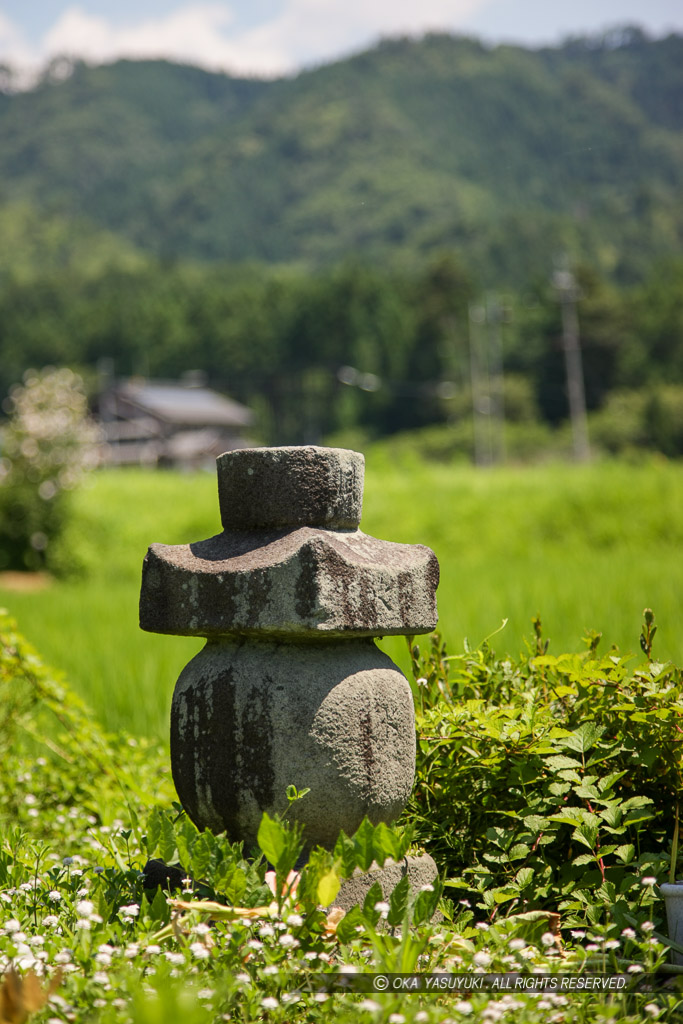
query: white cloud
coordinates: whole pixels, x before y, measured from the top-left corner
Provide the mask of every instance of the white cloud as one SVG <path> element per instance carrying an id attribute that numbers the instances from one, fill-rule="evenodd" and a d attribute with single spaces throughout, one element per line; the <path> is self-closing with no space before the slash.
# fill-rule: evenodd
<path id="1" fill-rule="evenodd" d="M 0 62 L 10 61 L 19 65 L 30 63 L 34 56 L 27 42 L 18 28 L 0 10 Z"/>
<path id="2" fill-rule="evenodd" d="M 121 27 L 112 25 L 106 18 L 89 14 L 80 7 L 69 7 L 42 39 L 42 49 L 46 55 L 66 54 L 80 56 L 95 62 L 104 62 L 123 56 L 138 58 L 152 58 L 169 57 L 184 61 L 220 64 L 231 59 L 234 49 L 226 33 L 233 19 L 231 8 L 221 3 L 207 3 L 186 6 L 161 17 L 143 19 Z"/>
<path id="3" fill-rule="evenodd" d="M 78 56 L 94 63 L 111 61 L 119 57 L 146 58 L 166 58 L 239 73 L 274 75 L 290 72 L 299 67 L 331 59 L 374 42 L 380 35 L 413 34 L 431 29 L 455 28 L 483 4 L 484 0 L 416 0 L 286 0 L 280 14 L 250 29 L 236 30 L 232 8 L 226 3 L 191 3 L 161 17 L 145 18 L 117 26 L 106 18 L 92 15 L 78 5 L 67 8 L 43 37 L 38 47 L 31 49 L 8 19 L 0 15 L 0 58 L 21 66 L 36 66 L 58 55 Z"/>
<path id="4" fill-rule="evenodd" d="M 423 0 L 419 5 L 412 0 L 332 0 L 288 0 L 280 15 L 244 34 L 242 44 L 246 53 L 274 69 L 291 70 L 302 65 L 330 59 L 376 41 L 381 35 L 415 34 L 432 29 L 457 28 L 471 13 L 482 5 L 482 0 Z"/>

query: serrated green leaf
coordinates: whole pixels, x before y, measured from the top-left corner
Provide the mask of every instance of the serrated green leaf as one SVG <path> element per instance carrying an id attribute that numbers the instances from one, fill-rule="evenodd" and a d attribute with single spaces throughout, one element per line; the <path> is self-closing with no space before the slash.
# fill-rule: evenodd
<path id="1" fill-rule="evenodd" d="M 356 929 L 359 927 L 365 928 L 365 923 L 363 918 L 363 914 L 359 906 L 354 906 L 351 910 L 347 912 L 338 924 L 336 930 L 336 936 L 340 943 L 345 944 L 350 942 L 358 937 L 358 933 Z"/>
<path id="2" fill-rule="evenodd" d="M 571 790 L 571 782 L 555 782 L 550 784 L 548 788 L 551 795 L 558 796 L 562 796 Z"/>
<path id="3" fill-rule="evenodd" d="M 390 908 L 387 920 L 390 926 L 395 927 L 401 923 L 406 912 L 410 890 L 410 880 L 408 875 L 404 875 L 395 887 L 390 897 Z"/>
<path id="4" fill-rule="evenodd" d="M 561 745 L 580 753 L 586 753 L 592 748 L 605 731 L 603 727 L 599 726 L 594 722 L 584 722 L 581 726 L 559 741 Z"/>
<path id="5" fill-rule="evenodd" d="M 214 851 L 215 841 L 210 832 L 206 831 L 199 834 L 192 848 L 190 869 L 192 874 L 195 879 L 208 879 L 212 863 L 212 855 Z"/>
<path id="6" fill-rule="evenodd" d="M 182 865 L 189 871 L 192 861 L 192 848 L 199 835 L 199 831 L 194 824 L 188 817 L 184 817 L 175 827 L 175 833 L 179 859 Z"/>
<path id="7" fill-rule="evenodd" d="M 499 905 L 517 898 L 519 894 L 517 889 L 515 889 L 504 887 L 492 890 L 491 893 L 493 902 L 495 905 Z"/>
<path id="8" fill-rule="evenodd" d="M 515 876 L 515 882 L 520 889 L 524 889 L 534 881 L 534 872 L 532 868 L 524 867 L 519 870 Z"/>
<path id="9" fill-rule="evenodd" d="M 374 836 L 375 830 L 369 819 L 364 818 L 355 834 L 353 838 L 354 847 L 357 866 L 363 871 L 368 871 L 373 862 L 375 853 L 374 846 Z"/>
<path id="10" fill-rule="evenodd" d="M 593 800 L 599 798 L 599 792 L 594 786 L 583 784 L 574 787 L 574 791 L 579 798 Z"/>
<path id="11" fill-rule="evenodd" d="M 158 848 L 161 859 L 167 864 L 172 863 L 176 857 L 177 847 L 174 826 L 172 822 L 167 814 L 162 814 L 160 818 L 160 833 L 158 843 Z"/>
<path id="12" fill-rule="evenodd" d="M 385 822 L 381 822 L 374 828 L 373 845 L 374 860 L 383 868 L 386 859 L 391 858 L 397 861 L 401 859 L 404 854 L 400 837 Z"/>
<path id="13" fill-rule="evenodd" d="M 217 865 L 211 880 L 214 890 L 223 894 L 229 903 L 238 904 L 247 887 L 247 878 L 245 872 L 237 863 L 225 859 Z"/>
<path id="14" fill-rule="evenodd" d="M 335 845 L 333 855 L 335 860 L 339 865 L 342 877 L 350 878 L 357 866 L 355 846 L 353 840 L 348 837 L 342 830 Z"/>
<path id="15" fill-rule="evenodd" d="M 634 859 L 636 852 L 635 846 L 632 844 L 624 844 L 615 848 L 615 855 L 625 864 L 629 864 Z"/>
<path id="16" fill-rule="evenodd" d="M 580 769 L 583 767 L 582 762 L 565 755 L 555 755 L 544 759 L 544 763 L 553 771 L 558 771 L 562 769 Z"/>
<path id="17" fill-rule="evenodd" d="M 612 828 L 616 828 L 622 823 L 622 811 L 621 806 L 616 802 L 606 805 L 600 812 L 600 817 L 604 820 L 606 824 Z"/>
<path id="18" fill-rule="evenodd" d="M 364 916 L 371 919 L 374 925 L 379 918 L 380 912 L 375 910 L 375 907 L 378 902 L 384 902 L 384 896 L 380 881 L 375 881 L 368 890 L 364 899 L 363 906 L 363 912 Z"/>
<path id="19" fill-rule="evenodd" d="M 162 813 L 160 807 L 154 807 L 148 817 L 146 825 L 146 844 L 147 854 L 149 858 L 153 858 L 157 850 L 161 834 L 161 821 Z"/>
<path id="20" fill-rule="evenodd" d="M 596 845 L 598 833 L 598 827 L 589 823 L 584 821 L 575 830 L 572 837 L 592 850 Z"/>
<path id="21" fill-rule="evenodd" d="M 414 905 L 412 916 L 412 923 L 416 926 L 431 920 L 435 913 L 443 890 L 443 886 L 437 879 L 433 884 L 433 891 L 425 890 L 424 889 L 419 892 Z"/>
<path id="22" fill-rule="evenodd" d="M 338 893 L 341 886 L 341 881 L 338 874 L 332 868 L 320 878 L 317 889 L 318 903 L 325 908 L 332 904 Z"/>
<path id="23" fill-rule="evenodd" d="M 598 787 L 601 793 L 604 795 L 614 786 L 617 781 L 627 774 L 626 771 L 618 771 L 610 774 L 598 781 Z"/>
<path id="24" fill-rule="evenodd" d="M 266 859 L 273 867 L 277 867 L 287 848 L 287 843 L 285 827 L 278 821 L 272 818 L 264 811 L 257 835 L 257 842 Z"/>
<path id="25" fill-rule="evenodd" d="M 528 815 L 523 818 L 523 822 L 526 828 L 530 829 L 533 832 L 537 832 L 543 829 L 547 826 L 547 819 L 539 815 Z"/>
<path id="26" fill-rule="evenodd" d="M 149 909 L 151 920 L 166 924 L 170 919 L 170 908 L 167 901 L 167 897 L 166 893 L 162 891 L 161 887 L 158 887 L 153 898 Z"/>
<path id="27" fill-rule="evenodd" d="M 642 796 L 635 796 L 624 801 L 621 805 L 622 809 L 624 812 L 643 807 L 649 805 L 653 805 L 653 801 L 649 798 Z"/>
<path id="28" fill-rule="evenodd" d="M 510 861 L 526 858 L 531 851 L 531 849 L 526 843 L 518 843 L 511 848 L 508 855 Z"/>

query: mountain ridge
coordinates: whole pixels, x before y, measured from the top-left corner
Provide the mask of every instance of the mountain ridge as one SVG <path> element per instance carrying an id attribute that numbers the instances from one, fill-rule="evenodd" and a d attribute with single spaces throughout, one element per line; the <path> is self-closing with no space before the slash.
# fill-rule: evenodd
<path id="1" fill-rule="evenodd" d="M 43 213 L 91 223 L 154 256 L 172 260 L 293 262 L 312 268 L 347 258 L 411 266 L 438 249 L 457 249 L 483 280 L 510 282 L 539 273 L 559 250 L 590 261 L 618 279 L 636 280 L 655 259 L 675 253 L 683 240 L 683 37 L 675 34 L 655 41 L 633 28 L 618 35 L 571 40 L 559 47 L 487 46 L 474 38 L 432 33 L 420 39 L 390 38 L 367 51 L 281 79 L 238 78 L 162 61 L 122 61 L 96 68 L 77 62 L 68 78 L 55 82 L 48 78 L 31 91 L 0 96 L 0 204 L 28 203 Z"/>

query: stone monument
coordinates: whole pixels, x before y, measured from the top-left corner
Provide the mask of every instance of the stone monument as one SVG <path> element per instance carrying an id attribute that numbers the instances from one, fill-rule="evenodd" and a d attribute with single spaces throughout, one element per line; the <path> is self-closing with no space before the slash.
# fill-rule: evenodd
<path id="1" fill-rule="evenodd" d="M 380 541 L 360 532 L 364 469 L 363 455 L 347 450 L 307 446 L 238 450 L 218 457 L 218 490 L 223 532 L 208 540 L 177 546 L 152 544 L 144 561 L 139 624 L 147 631 L 204 637 L 208 643 L 180 674 L 173 697 L 171 731 L 172 772 L 180 800 L 194 823 L 253 846 L 263 811 L 272 815 L 287 810 L 287 786 L 311 790 L 290 809 L 305 826 L 306 847 L 333 845 L 341 829 L 352 835 L 366 814 L 373 823 L 394 821 L 406 803 L 414 780 L 415 732 L 411 688 L 402 673 L 374 643 L 375 636 L 428 633 L 437 622 L 435 596 L 439 571 L 435 555 L 428 547 Z"/>

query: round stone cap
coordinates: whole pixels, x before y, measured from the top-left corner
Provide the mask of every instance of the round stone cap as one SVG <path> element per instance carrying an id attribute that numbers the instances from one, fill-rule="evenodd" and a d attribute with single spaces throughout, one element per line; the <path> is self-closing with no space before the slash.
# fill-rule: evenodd
<path id="1" fill-rule="evenodd" d="M 311 446 L 296 447 L 274 447 L 236 450 L 222 454 L 217 459 L 219 500 L 222 524 L 225 530 L 308 526 L 338 529 L 357 527 L 361 517 L 364 475 L 364 456 L 352 450 Z"/>

